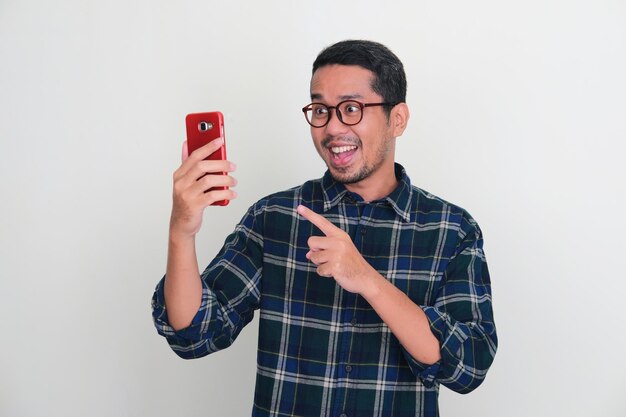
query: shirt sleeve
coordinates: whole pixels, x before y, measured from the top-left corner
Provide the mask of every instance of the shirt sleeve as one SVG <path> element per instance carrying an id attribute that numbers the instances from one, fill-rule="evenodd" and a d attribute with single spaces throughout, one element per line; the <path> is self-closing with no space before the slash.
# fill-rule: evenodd
<path id="1" fill-rule="evenodd" d="M 483 249 L 482 233 L 474 220 L 466 214 L 463 218 L 459 234 L 459 241 L 454 254 L 446 268 L 434 305 L 422 307 L 429 321 L 431 330 L 440 342 L 441 361 L 429 366 L 418 362 L 404 349 L 404 354 L 411 368 L 426 386 L 432 386 L 436 381 L 459 393 L 468 393 L 480 385 L 494 359 L 497 347 L 497 338 L 493 314 L 490 278 Z"/>
<path id="2" fill-rule="evenodd" d="M 159 281 L 152 298 L 152 315 L 157 332 L 166 338 L 173 351 L 184 359 L 198 358 L 230 346 L 246 324 L 252 320 L 255 309 L 259 307 L 260 293 L 260 279 L 262 272 L 263 249 L 262 226 L 262 214 L 252 206 L 233 231 L 227 238 L 219 253 L 201 275 L 202 287 L 202 295 L 201 306 L 188 327 L 177 331 L 172 328 L 168 320 L 164 294 L 164 277 Z"/>

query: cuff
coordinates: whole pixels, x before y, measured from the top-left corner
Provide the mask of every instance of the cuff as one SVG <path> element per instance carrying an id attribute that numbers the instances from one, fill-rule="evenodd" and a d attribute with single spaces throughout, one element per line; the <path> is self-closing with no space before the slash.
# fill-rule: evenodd
<path id="1" fill-rule="evenodd" d="M 156 288 L 151 301 L 154 324 L 159 334 L 167 338 L 170 344 L 184 345 L 202 340 L 202 331 L 203 323 L 207 322 L 207 315 L 211 312 L 209 311 L 210 303 L 210 295 L 209 290 L 203 281 L 201 306 L 188 327 L 176 331 L 170 324 L 168 319 L 164 293 L 164 277 L 159 283 Z"/>
<path id="2" fill-rule="evenodd" d="M 440 346 L 441 360 L 429 366 L 416 360 L 403 348 L 404 355 L 412 371 L 422 382 L 428 388 L 432 387 L 435 381 L 440 375 L 444 369 L 451 366 L 455 368 L 459 361 L 460 352 L 463 342 L 467 339 L 468 335 L 460 329 L 457 323 L 446 313 L 442 312 L 432 306 L 422 307 L 429 321 L 431 330 L 439 342 Z"/>

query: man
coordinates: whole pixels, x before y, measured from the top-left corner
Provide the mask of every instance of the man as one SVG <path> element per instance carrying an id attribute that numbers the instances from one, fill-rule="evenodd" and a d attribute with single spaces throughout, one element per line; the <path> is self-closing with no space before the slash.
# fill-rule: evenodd
<path id="1" fill-rule="evenodd" d="M 370 41 L 343 41 L 324 49 L 314 62 L 310 90 L 313 103 L 303 108 L 315 146 L 328 168 L 323 178 L 263 198 L 250 208 L 208 268 L 200 276 L 195 254 L 195 236 L 200 228 L 203 210 L 214 201 L 235 198 L 233 190 L 204 191 L 217 186 L 235 186 L 235 180 L 229 175 L 202 175 L 235 170 L 229 161 L 203 161 L 222 144 L 218 140 L 192 153 L 175 173 L 167 272 L 153 296 L 154 318 L 158 330 L 182 358 L 197 358 L 229 346 L 259 308 L 260 316 L 257 376 L 253 416 L 437 416 L 439 383 L 461 393 L 470 392 L 482 382 L 496 352 L 497 341 L 492 311 L 490 282 L 479 227 L 466 211 L 412 186 L 403 168 L 394 162 L 396 138 L 403 133 L 410 115 L 405 101 L 406 81 L 402 62 L 384 46 Z"/>

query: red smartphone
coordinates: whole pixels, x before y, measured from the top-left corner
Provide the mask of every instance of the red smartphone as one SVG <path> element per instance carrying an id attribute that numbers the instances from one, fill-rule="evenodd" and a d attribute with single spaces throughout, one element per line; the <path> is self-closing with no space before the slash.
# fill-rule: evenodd
<path id="1" fill-rule="evenodd" d="M 188 152 L 190 154 L 197 149 L 220 137 L 225 138 L 224 131 L 224 119 L 221 112 L 216 111 L 214 112 L 195 113 L 186 115 L 186 125 Z M 226 160 L 226 146 L 224 142 L 220 149 L 208 156 L 205 160 Z M 212 205 L 217 205 L 224 206 L 228 204 L 230 200 L 223 200 L 212 203 Z M 214 189 L 220 189 L 224 190 L 229 187 L 215 187 Z M 220 174 L 226 175 L 226 171 Z"/>

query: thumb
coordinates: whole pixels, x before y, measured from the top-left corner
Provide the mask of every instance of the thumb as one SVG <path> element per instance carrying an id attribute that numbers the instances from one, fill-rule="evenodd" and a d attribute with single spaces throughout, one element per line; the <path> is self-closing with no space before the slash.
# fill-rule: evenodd
<path id="1" fill-rule="evenodd" d="M 188 158 L 189 154 L 188 149 L 188 144 L 186 139 L 183 143 L 181 158 L 182 163 L 183 162 Z"/>

